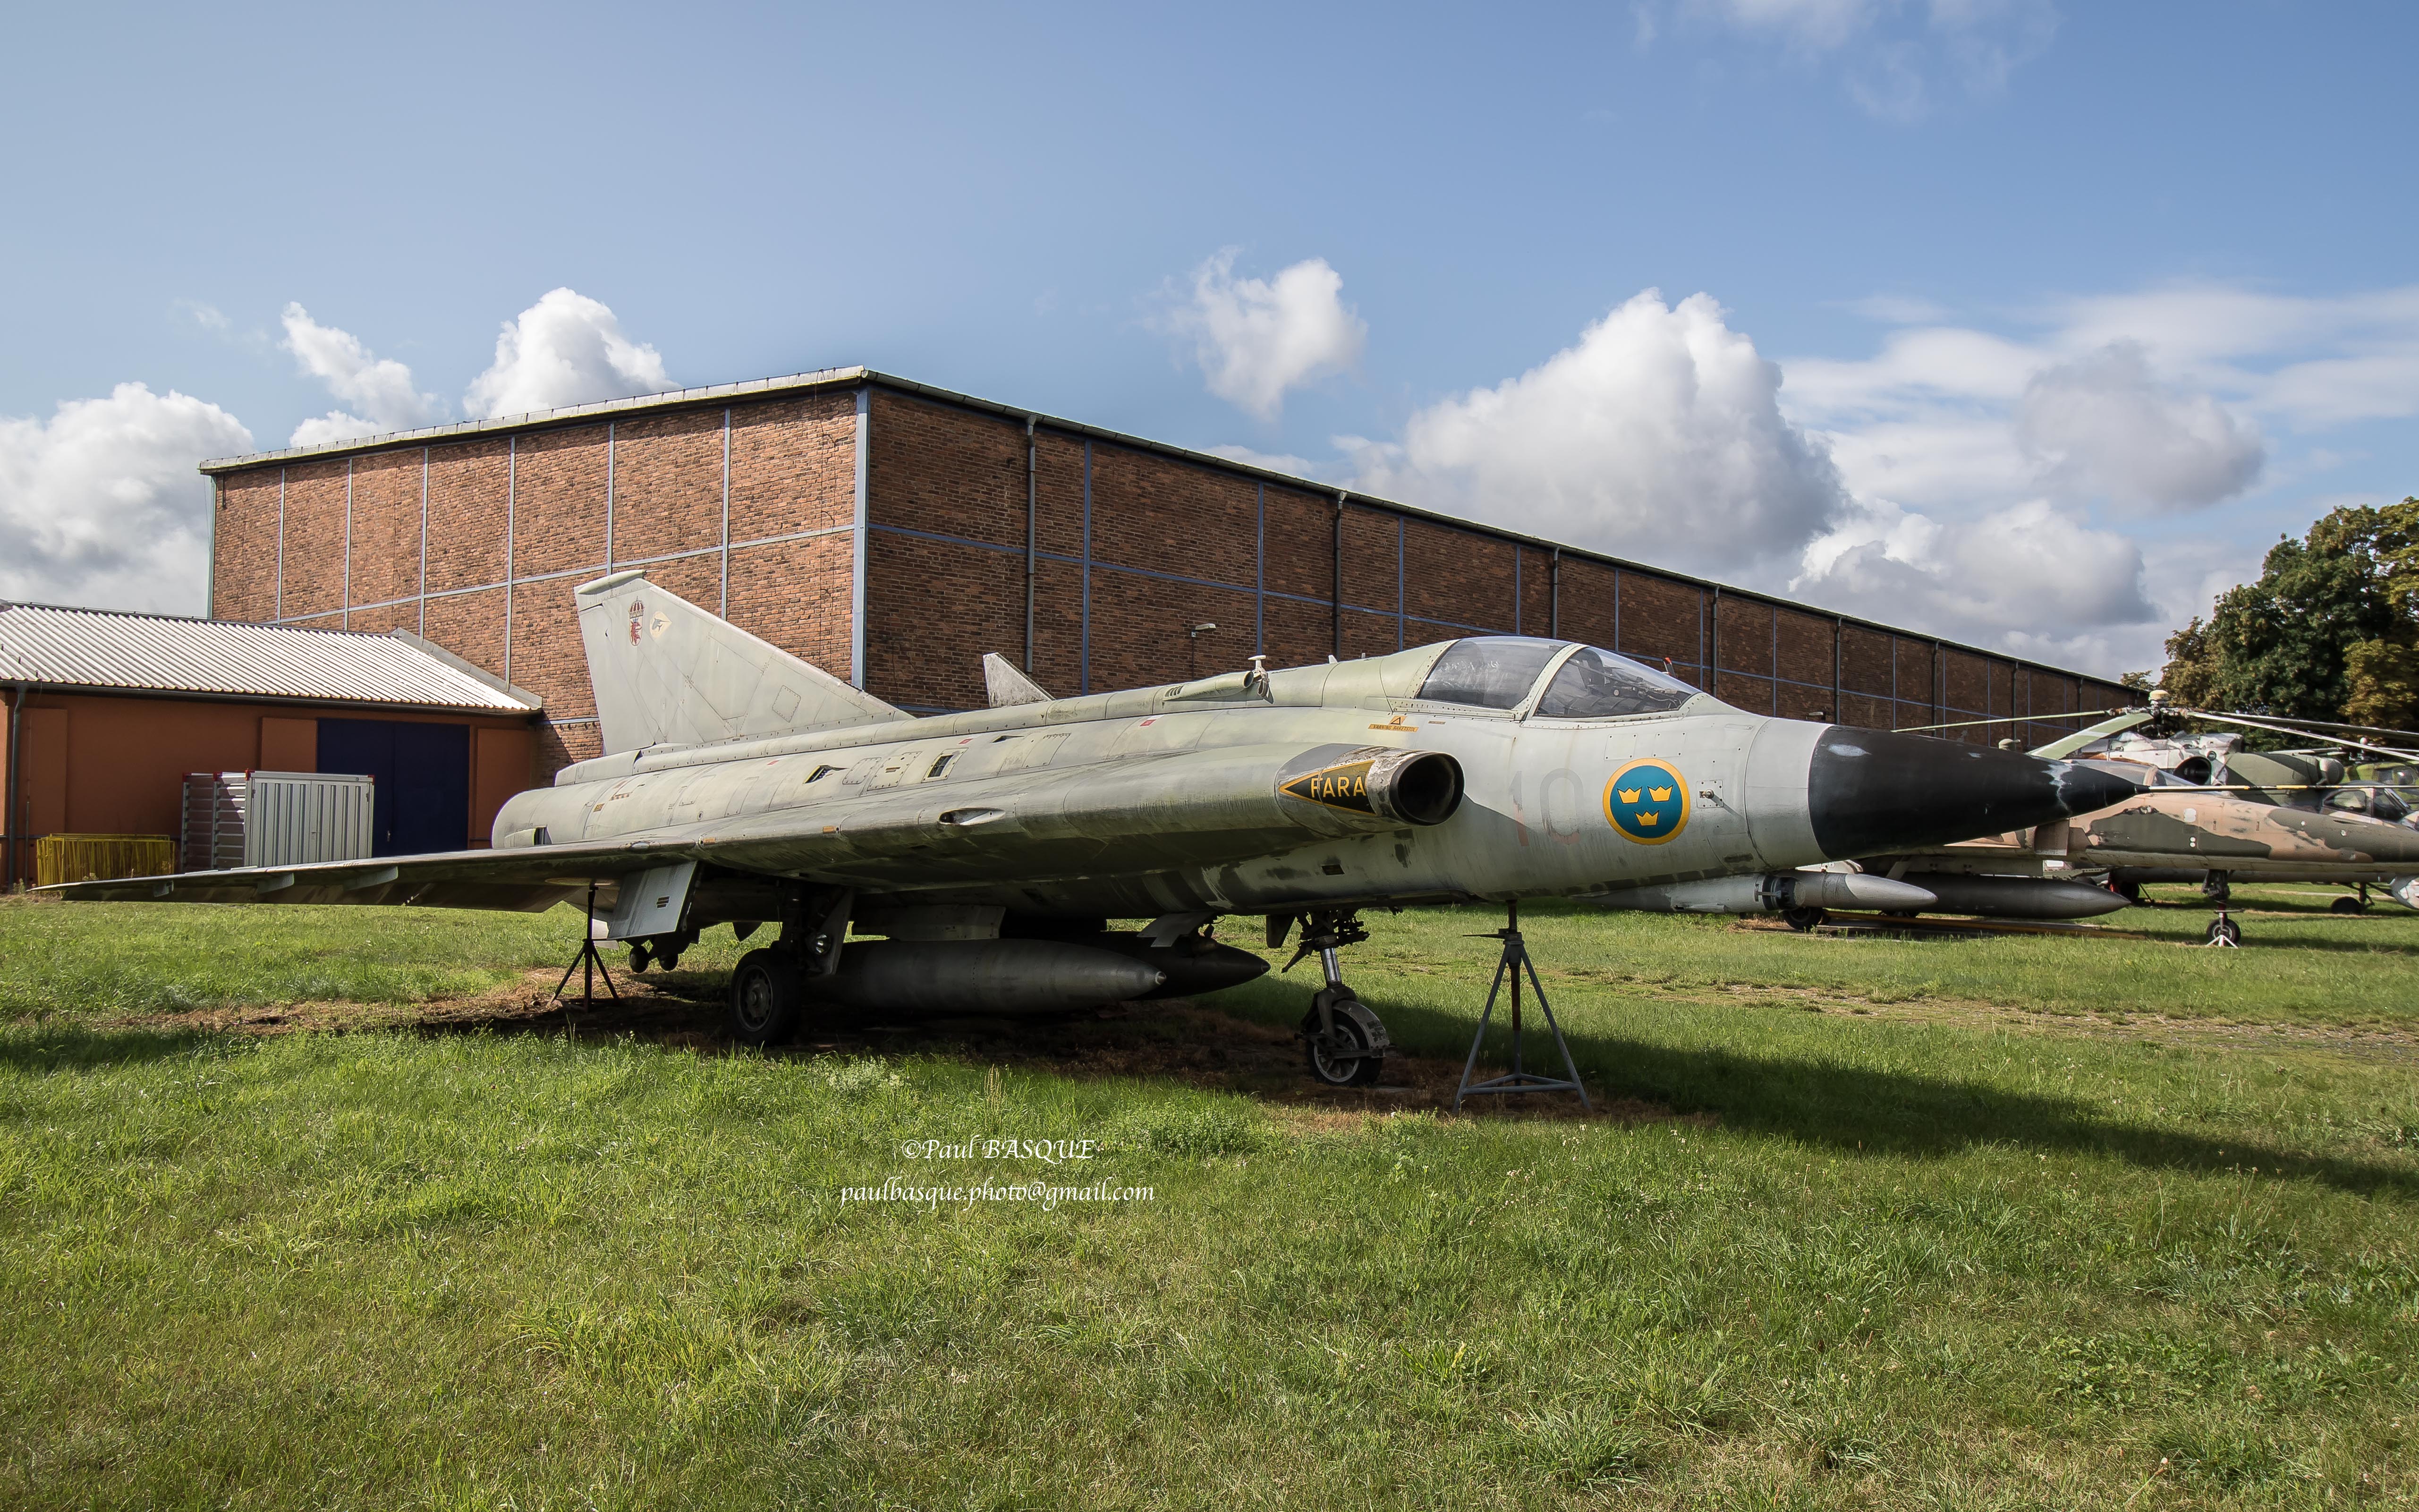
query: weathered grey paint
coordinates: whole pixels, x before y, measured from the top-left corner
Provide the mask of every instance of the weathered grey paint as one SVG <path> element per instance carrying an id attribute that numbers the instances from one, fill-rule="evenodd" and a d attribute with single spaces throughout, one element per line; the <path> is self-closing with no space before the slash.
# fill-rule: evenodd
<path id="1" fill-rule="evenodd" d="M 232 872 L 73 886 L 71 896 L 534 907 L 655 868 L 700 862 L 688 926 L 778 917 L 785 878 L 854 889 L 859 918 L 940 908 L 1093 918 L 1268 913 L 1427 901 L 1608 894 L 1792 870 L 1825 861 L 1809 796 L 1816 748 L 1829 726 L 1745 713 L 1701 692 L 1672 711 L 1599 719 L 1547 718 L 1531 706 L 1578 645 L 1554 653 L 1522 705 L 1499 711 L 1417 697 L 1447 642 L 1362 659 L 912 719 L 628 571 L 580 588 L 581 624 L 609 753 L 562 769 L 552 787 L 516 795 L 497 815 L 491 851 L 401 859 L 376 869 L 293 868 L 270 879 Z M 1634 840 L 1610 822 L 1612 793 L 1626 764 L 1649 759 L 1679 779 L 1683 808 L 1667 836 Z"/>

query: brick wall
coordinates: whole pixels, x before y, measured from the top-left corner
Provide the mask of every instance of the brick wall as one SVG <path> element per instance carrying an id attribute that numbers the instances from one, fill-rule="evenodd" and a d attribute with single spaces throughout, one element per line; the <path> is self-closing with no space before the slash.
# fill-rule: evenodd
<path id="1" fill-rule="evenodd" d="M 843 392 L 649 414 L 243 470 L 220 479 L 212 611 L 225 618 L 379 631 L 409 629 L 540 695 L 547 704 L 532 781 L 599 749 L 571 589 L 612 567 L 641 565 L 664 586 L 845 678 L 851 671 L 855 447 L 855 396 Z"/>
<path id="2" fill-rule="evenodd" d="M 1509 541 L 1493 533 L 1318 492 L 1041 424 L 1033 435 L 1033 675 L 1058 695 L 1173 681 L 1242 666 L 1256 649 L 1279 666 L 1385 652 L 1471 633 L 1560 634 L 1631 654 L 1752 710 L 1893 728 L 2003 716 L 2008 722 L 1948 732 L 1964 739 L 2046 741 L 2062 727 L 2022 717 L 2120 703 L 2119 691 L 1988 656 L 1637 569 Z M 869 687 L 913 709 L 962 708 L 981 702 L 978 656 L 992 650 L 1025 660 L 1028 438 L 1019 419 L 878 389 L 871 400 Z"/>
<path id="3" fill-rule="evenodd" d="M 536 779 L 598 748 L 570 588 L 612 567 L 640 565 L 670 590 L 901 706 L 927 711 L 980 704 L 982 652 L 1027 662 L 1027 528 L 1032 529 L 1030 673 L 1061 696 L 1171 681 L 1242 667 L 1259 650 L 1277 667 L 1367 655 L 1476 633 L 1558 635 L 1620 650 L 1752 710 L 1888 728 L 1993 718 L 1951 734 L 2038 744 L 2075 722 L 2064 717 L 2125 702 L 2115 687 L 1456 524 L 1040 424 L 1034 432 L 1028 522 L 1027 432 L 1022 419 L 879 387 L 870 392 L 864 450 L 868 538 L 861 670 L 854 614 L 858 394 L 850 389 L 738 399 L 242 470 L 220 479 L 214 606 L 223 617 L 417 631 L 547 699 Z"/>

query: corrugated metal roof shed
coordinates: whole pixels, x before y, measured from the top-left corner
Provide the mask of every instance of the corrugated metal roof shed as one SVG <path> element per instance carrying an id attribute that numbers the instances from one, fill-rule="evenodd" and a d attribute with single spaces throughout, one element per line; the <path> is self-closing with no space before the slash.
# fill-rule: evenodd
<path id="1" fill-rule="evenodd" d="M 514 714 L 538 711 L 543 701 L 425 641 L 399 631 L 383 635 L 17 603 L 0 603 L 0 680 L 60 687 L 197 695 Z"/>

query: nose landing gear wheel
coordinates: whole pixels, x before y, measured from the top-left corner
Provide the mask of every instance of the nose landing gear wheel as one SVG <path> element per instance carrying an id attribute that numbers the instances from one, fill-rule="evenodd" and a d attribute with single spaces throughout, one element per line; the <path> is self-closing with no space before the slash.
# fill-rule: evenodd
<path id="1" fill-rule="evenodd" d="M 734 1037 L 745 1044 L 761 1047 L 782 1043 L 796 1035 L 803 1017 L 802 975 L 796 963 L 786 954 L 771 949 L 757 949 L 743 957 L 731 980 L 731 1014 Z"/>
<path id="2" fill-rule="evenodd" d="M 1368 933 L 1349 910 L 1317 912 L 1304 918 L 1302 942 L 1287 969 L 1314 953 L 1319 958 L 1325 981 L 1299 1026 L 1308 1070 L 1317 1083 L 1334 1088 L 1375 1086 L 1392 1042 L 1379 1018 L 1353 996 L 1342 979 L 1337 953 L 1342 947 L 1368 939 Z M 1271 948 L 1281 945 L 1294 923 L 1294 916 L 1271 915 L 1268 941 Z"/>
<path id="3" fill-rule="evenodd" d="M 1358 1001 L 1348 997 L 1333 1001 L 1331 1008 L 1332 1030 L 1322 1035 L 1317 1007 L 1304 1019 L 1302 1026 L 1307 1067 L 1313 1077 L 1322 1085 L 1337 1088 L 1375 1086 L 1379 1077 L 1389 1039 L 1377 1016 Z"/>

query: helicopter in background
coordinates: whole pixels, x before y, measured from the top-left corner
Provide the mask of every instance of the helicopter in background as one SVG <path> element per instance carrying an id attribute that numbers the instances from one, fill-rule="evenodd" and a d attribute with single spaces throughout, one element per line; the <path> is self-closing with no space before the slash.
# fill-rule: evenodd
<path id="1" fill-rule="evenodd" d="M 2221 911 L 2209 928 L 2209 941 L 2240 942 L 2242 926 L 2224 911 L 2233 879 L 2334 884 L 2353 889 L 2333 904 L 2335 912 L 2360 913 L 2373 887 L 2419 908 L 2419 788 L 2398 779 L 2419 778 L 2419 756 L 2360 736 L 2419 738 L 2360 727 L 2298 728 L 2295 721 L 2175 708 L 2159 689 L 2145 708 L 2128 710 L 2032 752 L 2134 779 L 2142 790 L 2110 809 L 2037 826 L 1921 850 L 1889 852 L 1833 864 L 1917 886 L 1934 894 L 1934 904 L 1907 912 L 1967 914 L 1998 918 L 2069 920 L 2103 916 L 2137 902 L 2146 883 L 2196 883 Z M 2242 747 L 2249 729 L 2312 736 L 2319 743 L 2307 750 L 2253 751 Z M 2352 750 L 2396 759 L 2382 779 L 2349 773 L 2346 756 Z M 1809 930 L 1827 917 L 1818 910 L 1794 910 L 1785 916 L 1795 927 Z M 2234 732 L 2187 732 L 2189 720 L 2234 724 Z"/>

